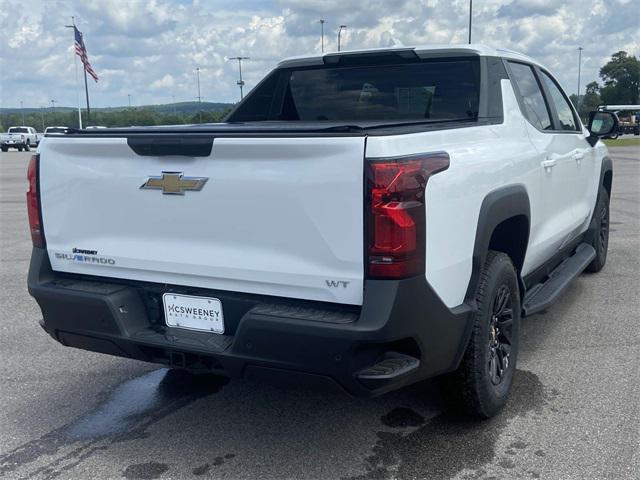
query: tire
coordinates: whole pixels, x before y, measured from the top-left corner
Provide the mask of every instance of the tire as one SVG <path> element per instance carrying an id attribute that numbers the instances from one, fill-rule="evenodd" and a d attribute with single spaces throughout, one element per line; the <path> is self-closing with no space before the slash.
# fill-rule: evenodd
<path id="1" fill-rule="evenodd" d="M 8 150 L 8 148 L 6 147 L 2 147 L 0 148 L 2 152 L 7 152 Z"/>
<path id="2" fill-rule="evenodd" d="M 598 195 L 598 198 L 594 212 L 593 219 L 594 235 L 590 242 L 596 252 L 596 256 L 592 262 L 586 267 L 585 271 L 592 273 L 600 272 L 606 263 L 608 249 L 609 231 L 609 206 L 610 200 L 606 189 L 601 185 Z"/>
<path id="3" fill-rule="evenodd" d="M 456 407 L 464 413 L 477 418 L 490 418 L 497 414 L 507 402 L 515 371 L 518 351 L 521 307 L 518 281 L 516 271 L 509 256 L 501 252 L 489 251 L 479 281 L 475 297 L 477 307 L 471 336 L 459 368 L 445 379 L 446 394 Z"/>
<path id="4" fill-rule="evenodd" d="M 30 142 L 28 139 L 26 143 L 25 142 L 24 150 L 26 151 L 30 151 L 30 146 L 31 148 Z"/>
<path id="5" fill-rule="evenodd" d="M 22 152 L 23 151 L 23 147 L 22 146 L 18 146 L 17 148 L 18 152 Z"/>

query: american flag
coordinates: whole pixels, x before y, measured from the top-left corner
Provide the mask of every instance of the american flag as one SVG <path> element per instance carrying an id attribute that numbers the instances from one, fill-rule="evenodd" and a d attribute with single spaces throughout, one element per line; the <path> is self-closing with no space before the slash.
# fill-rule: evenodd
<path id="1" fill-rule="evenodd" d="M 98 80 L 98 75 L 93 69 L 89 61 L 88 56 L 85 45 L 83 39 L 83 35 L 74 25 L 75 41 L 75 53 L 80 57 L 82 62 L 84 66 L 84 69 L 94 80 L 96 83 Z"/>

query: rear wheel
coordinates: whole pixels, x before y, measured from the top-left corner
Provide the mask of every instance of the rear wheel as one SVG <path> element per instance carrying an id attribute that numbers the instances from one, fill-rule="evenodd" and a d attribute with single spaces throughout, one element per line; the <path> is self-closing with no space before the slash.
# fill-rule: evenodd
<path id="1" fill-rule="evenodd" d="M 17 149 L 20 153 L 21 152 L 23 151 L 23 147 L 22 146 L 18 146 Z"/>
<path id="2" fill-rule="evenodd" d="M 504 253 L 489 250 L 476 293 L 477 308 L 471 337 L 459 369 L 448 377 L 446 384 L 451 399 L 468 414 L 481 418 L 488 418 L 497 414 L 506 404 L 513 380 L 517 358 L 521 307 L 517 275 L 510 258 Z"/>
<path id="3" fill-rule="evenodd" d="M 31 148 L 30 142 L 28 139 L 26 143 L 25 142 L 24 150 L 26 151 L 30 151 L 30 146 Z"/>
<path id="4" fill-rule="evenodd" d="M 607 258 L 609 234 L 609 197 L 606 189 L 601 186 L 598 195 L 598 199 L 593 217 L 594 226 L 594 234 L 592 238 L 591 243 L 596 252 L 596 256 L 592 262 L 587 266 L 586 271 L 593 273 L 599 272 L 604 266 Z"/>

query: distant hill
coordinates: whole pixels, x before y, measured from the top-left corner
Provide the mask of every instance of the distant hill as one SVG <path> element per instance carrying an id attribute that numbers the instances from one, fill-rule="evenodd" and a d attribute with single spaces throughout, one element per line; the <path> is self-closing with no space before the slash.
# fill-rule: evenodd
<path id="1" fill-rule="evenodd" d="M 201 110 L 204 112 L 220 112 L 236 105 L 231 103 L 211 102 L 175 102 L 177 103 L 132 106 L 131 109 L 149 109 L 159 113 L 170 114 L 174 113 L 179 114 L 193 114 Z M 40 108 L 25 108 L 21 110 L 20 108 L 0 108 L 0 114 L 15 114 L 24 112 L 25 114 L 42 112 Z M 101 112 L 111 112 L 129 110 L 129 106 L 106 107 L 91 108 L 92 111 Z M 60 106 L 56 106 L 55 111 L 60 113 L 65 112 L 75 111 L 78 107 Z M 53 111 L 50 106 L 44 109 L 48 112 Z M 85 106 L 80 106 L 84 110 Z"/>

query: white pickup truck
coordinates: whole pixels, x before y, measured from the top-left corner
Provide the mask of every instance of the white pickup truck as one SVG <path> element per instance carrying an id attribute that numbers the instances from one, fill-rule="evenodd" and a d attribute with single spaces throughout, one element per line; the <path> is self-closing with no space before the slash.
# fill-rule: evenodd
<path id="1" fill-rule="evenodd" d="M 601 270 L 607 255 L 612 163 L 600 138 L 616 130 L 613 114 L 594 111 L 587 131 L 553 75 L 535 60 L 513 52 L 474 45 L 341 52 L 284 60 L 220 124 L 69 131 L 46 138 L 29 166 L 28 209 L 33 245 L 28 287 L 43 311 L 42 328 L 63 345 L 195 370 L 202 369 L 234 377 L 290 378 L 300 382 L 329 382 L 355 395 L 374 396 L 429 377 L 442 376 L 452 399 L 478 417 L 494 416 L 506 402 L 516 366 L 520 318 L 544 310 L 580 272 Z"/>
<path id="2" fill-rule="evenodd" d="M 23 151 L 26 146 L 26 139 L 24 135 L 16 133 L 0 133 L 0 150 L 3 152 L 7 152 L 11 148 L 15 148 L 19 151 Z"/>
<path id="3" fill-rule="evenodd" d="M 8 134 L 21 135 L 24 141 L 22 145 L 16 144 L 15 148 L 16 148 L 20 151 L 24 150 L 29 151 L 31 147 L 36 147 L 40 141 L 39 136 L 37 132 L 33 127 L 23 126 L 12 126 L 7 131 Z"/>

